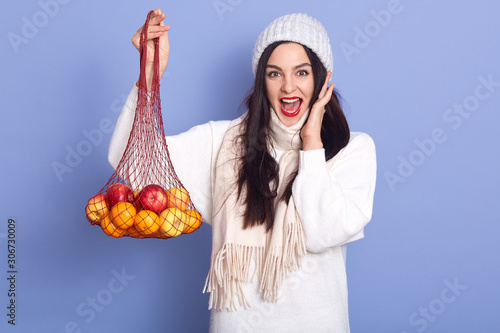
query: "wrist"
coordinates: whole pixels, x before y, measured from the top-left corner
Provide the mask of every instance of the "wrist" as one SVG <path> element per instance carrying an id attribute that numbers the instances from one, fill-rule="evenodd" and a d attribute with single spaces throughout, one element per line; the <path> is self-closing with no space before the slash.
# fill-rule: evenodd
<path id="1" fill-rule="evenodd" d="M 306 151 L 311 150 L 321 149 L 323 148 L 323 144 L 320 138 L 314 138 L 316 139 L 310 138 L 305 138 L 307 139 L 303 139 L 303 141 L 302 150 Z"/>
<path id="2" fill-rule="evenodd" d="M 145 73 L 146 71 L 146 83 L 147 91 L 150 91 L 151 89 L 153 77 L 153 67 L 149 68 L 147 66 Z"/>

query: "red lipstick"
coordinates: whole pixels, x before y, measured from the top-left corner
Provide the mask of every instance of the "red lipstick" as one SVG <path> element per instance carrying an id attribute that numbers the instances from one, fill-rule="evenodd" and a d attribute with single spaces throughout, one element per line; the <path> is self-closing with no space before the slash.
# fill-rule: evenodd
<path id="1" fill-rule="evenodd" d="M 288 117 L 294 117 L 298 115 L 300 113 L 303 101 L 301 98 L 294 96 L 290 97 L 285 97 L 280 99 L 280 107 L 283 115 L 287 116 Z M 295 110 L 288 110 L 287 111 L 283 104 L 296 104 L 294 103 L 298 103 L 300 104 L 293 109 Z M 293 101 L 291 102 L 284 102 L 286 101 Z"/>

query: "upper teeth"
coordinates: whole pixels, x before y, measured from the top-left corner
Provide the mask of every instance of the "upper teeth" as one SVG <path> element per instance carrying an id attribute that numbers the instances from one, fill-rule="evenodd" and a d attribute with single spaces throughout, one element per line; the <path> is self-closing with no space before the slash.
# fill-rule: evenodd
<path id="1" fill-rule="evenodd" d="M 282 101 L 286 103 L 293 103 L 300 100 L 300 98 L 288 99 L 283 98 Z"/>

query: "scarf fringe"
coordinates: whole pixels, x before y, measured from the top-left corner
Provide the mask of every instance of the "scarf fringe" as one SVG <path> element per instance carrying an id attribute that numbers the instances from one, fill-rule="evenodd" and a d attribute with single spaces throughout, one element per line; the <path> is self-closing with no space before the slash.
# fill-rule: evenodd
<path id="1" fill-rule="evenodd" d="M 305 242 L 302 230 L 302 225 L 299 220 L 295 223 L 291 223 L 286 225 L 283 245 L 283 249 L 279 248 L 274 248 L 270 250 L 267 256 L 261 279 L 260 291 L 263 292 L 263 297 L 265 301 L 275 302 L 278 300 L 279 290 L 286 275 L 293 271 L 297 270 L 299 266 L 301 257 L 306 253 Z"/>
<path id="2" fill-rule="evenodd" d="M 288 224 L 285 228 L 284 243 L 283 249 L 276 247 L 269 250 L 264 261 L 264 247 L 256 247 L 233 244 L 225 244 L 220 251 L 212 255 L 211 262 L 211 267 L 207 276 L 203 292 L 210 292 L 209 309 L 236 311 L 236 296 L 241 307 L 248 309 L 250 305 L 245 295 L 244 288 L 245 282 L 249 281 L 249 270 L 253 258 L 256 264 L 256 273 L 260 281 L 260 290 L 263 294 L 264 301 L 276 302 L 278 298 L 278 291 L 286 275 L 290 272 L 298 269 L 301 256 L 306 253 L 305 244 L 302 230 L 302 226 L 300 222 Z"/>
<path id="3" fill-rule="evenodd" d="M 231 311 L 237 310 L 236 303 L 236 296 L 240 305 L 247 309 L 250 305 L 245 295 L 243 288 L 245 282 L 249 280 L 249 269 L 253 258 L 255 260 L 257 269 L 256 273 L 260 276 L 261 268 L 264 256 L 264 248 L 232 244 L 225 244 L 218 253 L 212 255 L 211 262 L 211 267 L 207 276 L 203 293 L 210 292 L 209 305 L 209 309 L 221 310 L 226 308 Z"/>

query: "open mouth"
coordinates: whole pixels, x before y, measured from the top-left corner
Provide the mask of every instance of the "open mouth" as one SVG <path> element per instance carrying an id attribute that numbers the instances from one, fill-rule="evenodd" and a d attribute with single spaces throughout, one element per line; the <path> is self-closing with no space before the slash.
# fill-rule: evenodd
<path id="1" fill-rule="evenodd" d="M 288 98 L 284 98 L 280 99 L 280 104 L 281 110 L 284 115 L 288 117 L 293 117 L 297 116 L 300 112 L 303 100 L 301 98 L 297 97 L 286 97 Z"/>

